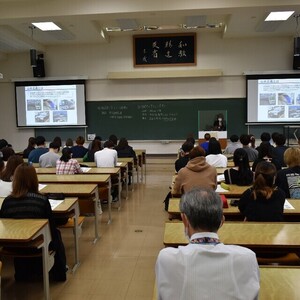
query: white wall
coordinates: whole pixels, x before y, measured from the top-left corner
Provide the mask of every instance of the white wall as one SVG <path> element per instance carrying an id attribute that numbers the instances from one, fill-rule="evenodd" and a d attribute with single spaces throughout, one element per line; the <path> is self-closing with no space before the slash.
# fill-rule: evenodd
<path id="1" fill-rule="evenodd" d="M 200 78 L 184 78 L 107 80 L 107 72 L 134 71 L 132 55 L 132 37 L 113 37 L 108 44 L 100 44 L 60 46 L 47 47 L 45 55 L 45 63 L 46 75 L 50 77 L 63 77 L 83 75 L 88 76 L 87 87 L 87 101 L 110 100 L 147 99 L 159 99 L 224 98 L 245 97 L 245 77 L 241 74 L 245 71 L 288 70 L 292 69 L 293 47 L 293 37 L 267 38 L 223 39 L 219 33 L 199 33 L 197 37 L 197 66 L 193 67 L 155 68 L 155 70 L 212 69 L 222 69 L 224 75 L 220 77 Z M 9 54 L 7 60 L 0 60 L 0 71 L 5 76 L 0 82 L 0 99 L 2 114 L 0 121 L 0 138 L 5 138 L 17 149 L 22 149 L 26 146 L 28 137 L 34 134 L 33 130 L 20 130 L 16 129 L 15 112 L 14 87 L 11 78 L 32 78 L 32 70 L 30 66 L 29 53 Z M 170 147 L 159 142 L 155 148 L 148 146 L 151 153 L 171 150 L 163 147 Z M 154 69 L 145 67 L 145 71 Z"/>

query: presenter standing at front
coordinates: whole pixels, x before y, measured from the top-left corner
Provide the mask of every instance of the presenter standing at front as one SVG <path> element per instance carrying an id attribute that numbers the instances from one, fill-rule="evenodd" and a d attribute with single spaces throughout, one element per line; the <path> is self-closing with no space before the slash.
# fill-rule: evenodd
<path id="1" fill-rule="evenodd" d="M 224 117 L 222 113 L 221 113 L 217 114 L 217 115 L 213 125 L 213 130 L 220 131 L 226 131 L 226 120 L 225 122 Z"/>

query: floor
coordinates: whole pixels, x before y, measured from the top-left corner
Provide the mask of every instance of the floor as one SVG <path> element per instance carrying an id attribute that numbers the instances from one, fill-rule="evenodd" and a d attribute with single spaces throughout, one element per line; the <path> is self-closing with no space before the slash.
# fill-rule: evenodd
<path id="1" fill-rule="evenodd" d="M 93 217 L 85 218 L 80 239 L 80 258 L 81 264 L 74 274 L 69 271 L 67 281 L 63 283 L 50 283 L 51 295 L 52 299 L 76 300 L 80 299 L 91 300 L 99 299 L 110 300 L 152 300 L 155 276 L 154 269 L 156 258 L 159 251 L 163 246 L 163 233 L 164 223 L 168 216 L 164 209 L 163 201 L 168 191 L 174 169 L 174 160 L 164 160 L 160 161 L 156 159 L 147 163 L 146 177 L 143 182 L 134 186 L 134 191 L 129 191 L 129 198 L 122 201 L 122 208 L 119 212 L 115 207 L 112 212 L 113 222 L 107 226 L 107 208 L 103 207 L 104 211 L 100 226 L 101 238 L 96 244 L 92 243 L 94 234 Z M 24 300 L 35 299 L 43 299 L 43 282 L 27 283 L 16 283 L 13 278 L 14 272 L 12 262 L 6 258 L 3 262 L 2 277 L 2 300 L 20 299 Z M 74 256 L 72 230 L 63 230 L 62 234 L 67 254 L 68 264 L 72 267 Z"/>

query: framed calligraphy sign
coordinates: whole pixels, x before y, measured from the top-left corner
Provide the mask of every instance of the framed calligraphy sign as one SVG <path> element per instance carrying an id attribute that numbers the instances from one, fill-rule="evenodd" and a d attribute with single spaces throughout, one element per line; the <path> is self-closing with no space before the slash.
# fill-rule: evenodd
<path id="1" fill-rule="evenodd" d="M 147 66 L 151 67 L 156 66 L 185 66 L 189 65 L 192 66 L 196 65 L 196 33 L 188 33 L 184 34 L 171 34 L 149 35 L 139 35 L 133 36 L 133 45 L 134 67 L 143 67 Z"/>

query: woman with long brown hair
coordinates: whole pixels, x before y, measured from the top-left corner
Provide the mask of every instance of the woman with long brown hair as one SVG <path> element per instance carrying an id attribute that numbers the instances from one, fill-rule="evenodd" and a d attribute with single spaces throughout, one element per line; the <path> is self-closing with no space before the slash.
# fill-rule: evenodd
<path id="1" fill-rule="evenodd" d="M 11 194 L 4 199 L 0 212 L 0 217 L 3 218 L 26 219 L 48 219 L 51 233 L 52 240 L 49 246 L 49 250 L 55 250 L 55 260 L 53 268 L 50 271 L 50 278 L 56 281 L 66 281 L 66 263 L 65 250 L 61 238 L 60 232 L 56 227 L 50 204 L 47 196 L 40 194 L 38 188 L 38 178 L 34 167 L 25 163 L 21 163 L 16 169 L 14 174 L 13 187 Z M 36 257 L 32 258 L 15 258 L 15 279 L 20 281 L 40 278 L 42 275 L 42 264 L 41 257 Z"/>

